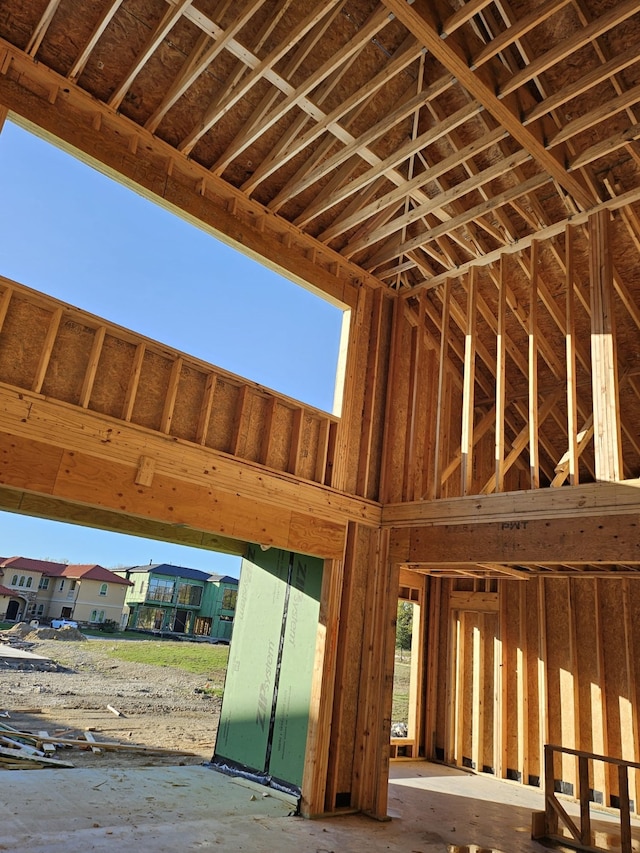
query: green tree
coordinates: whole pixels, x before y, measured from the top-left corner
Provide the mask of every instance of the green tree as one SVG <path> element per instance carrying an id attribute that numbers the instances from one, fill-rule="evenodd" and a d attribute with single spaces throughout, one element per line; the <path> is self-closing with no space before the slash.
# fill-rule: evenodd
<path id="1" fill-rule="evenodd" d="M 396 636 L 396 647 L 403 651 L 411 650 L 412 635 L 413 607 L 411 603 L 404 601 L 399 601 L 397 611 Z"/>

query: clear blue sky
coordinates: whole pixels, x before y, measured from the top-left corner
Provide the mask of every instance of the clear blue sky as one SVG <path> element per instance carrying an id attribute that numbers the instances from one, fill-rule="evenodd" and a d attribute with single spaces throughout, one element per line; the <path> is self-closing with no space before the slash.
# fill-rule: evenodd
<path id="1" fill-rule="evenodd" d="M 271 271 L 38 138 L 7 122 L 0 136 L 0 235 L 0 274 L 321 409 L 332 410 L 342 312 L 330 304 Z M 237 575 L 239 560 L 229 556 L 0 512 L 0 555 L 99 563 L 104 566 L 165 562 Z"/>

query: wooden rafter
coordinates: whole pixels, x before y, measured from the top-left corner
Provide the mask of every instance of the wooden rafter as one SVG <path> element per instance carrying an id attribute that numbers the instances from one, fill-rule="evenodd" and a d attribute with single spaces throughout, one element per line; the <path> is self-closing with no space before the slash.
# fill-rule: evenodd
<path id="1" fill-rule="evenodd" d="M 485 81 L 471 69 L 465 60 L 459 47 L 452 44 L 453 36 L 445 40 L 441 39 L 426 3 L 421 0 L 410 6 L 405 0 L 384 0 L 385 4 L 422 42 L 478 101 L 495 116 L 497 120 L 530 154 L 542 167 L 552 177 L 572 195 L 578 204 L 587 209 L 594 203 L 592 197 L 580 182 L 571 177 L 556 156 L 550 154 L 534 135 L 523 126 L 518 116 L 507 105 L 504 100 L 500 100 Z"/>

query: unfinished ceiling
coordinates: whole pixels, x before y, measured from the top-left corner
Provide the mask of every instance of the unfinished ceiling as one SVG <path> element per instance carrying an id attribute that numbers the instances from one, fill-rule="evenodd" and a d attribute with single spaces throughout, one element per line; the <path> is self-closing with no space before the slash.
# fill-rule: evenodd
<path id="1" fill-rule="evenodd" d="M 353 0 L 247 0 L 243 3 L 178 0 L 5 0 L 0 11 L 0 37 L 13 45 L 250 197 L 398 290 L 411 289 L 615 197 L 632 202 L 640 193 L 637 105 L 640 100 L 640 15 L 636 1 L 584 0 L 433 2 Z M 630 217 L 630 239 L 639 240 L 637 223 Z M 7 54 L 1 71 L 12 74 Z"/>

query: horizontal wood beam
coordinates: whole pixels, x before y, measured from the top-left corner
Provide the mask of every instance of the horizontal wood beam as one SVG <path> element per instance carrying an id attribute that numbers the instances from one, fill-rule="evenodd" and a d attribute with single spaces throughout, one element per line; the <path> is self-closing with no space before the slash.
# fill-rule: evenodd
<path id="1" fill-rule="evenodd" d="M 433 561 L 446 560 L 448 564 L 477 564 L 524 565 L 535 563 L 543 563 L 549 566 L 571 564 L 593 565 L 621 563 L 640 566 L 640 511 L 631 514 L 594 516 L 586 520 L 580 517 L 569 518 L 525 519 L 520 518 L 495 522 L 427 526 L 395 530 L 391 534 L 391 559 L 399 563 L 428 564 Z"/>
<path id="2" fill-rule="evenodd" d="M 382 509 L 382 522 L 384 526 L 399 527 L 458 525 L 516 520 L 547 519 L 551 518 L 635 514 L 640 513 L 640 479 L 632 479 L 613 483 L 592 483 L 558 489 L 545 489 L 525 491 L 516 491 L 480 496 L 470 496 L 432 501 L 422 501 L 388 504 Z"/>
<path id="3" fill-rule="evenodd" d="M 377 528 L 381 509 L 376 503 L 351 498 L 336 491 L 286 474 L 277 474 L 253 463 L 244 463 L 206 448 L 152 433 L 153 431 L 0 385 L 0 487 L 60 501 L 69 508 L 76 505 L 230 539 L 263 544 L 332 559 L 342 558 L 346 525 L 350 518 Z M 141 457 L 155 462 L 149 486 L 137 481 Z M 74 510 L 68 509 L 69 521 L 75 521 Z M 55 517 L 63 521 L 63 509 Z"/>
<path id="4" fill-rule="evenodd" d="M 239 556 L 244 556 L 247 544 L 242 540 L 159 522 L 153 519 L 136 517 L 116 512 L 65 501 L 60 498 L 43 496 L 0 486 L 0 510 L 17 513 L 22 515 L 145 538 Z"/>

